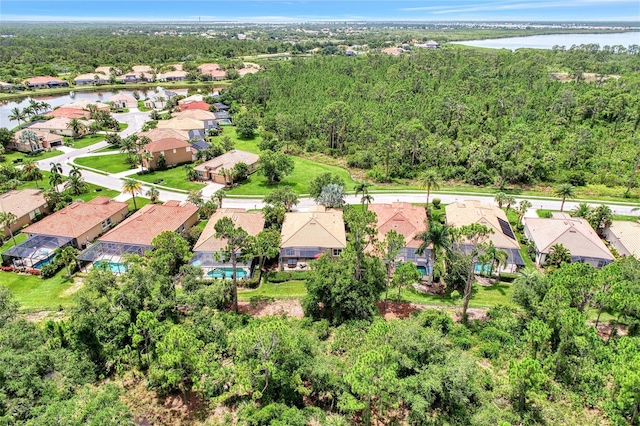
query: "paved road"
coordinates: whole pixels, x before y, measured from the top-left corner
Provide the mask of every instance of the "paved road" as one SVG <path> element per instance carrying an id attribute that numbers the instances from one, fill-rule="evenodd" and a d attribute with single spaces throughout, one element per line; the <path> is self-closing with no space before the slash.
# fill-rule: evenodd
<path id="1" fill-rule="evenodd" d="M 37 162 L 38 167 L 44 170 L 49 170 L 51 162 L 60 163 L 63 169 L 63 174 L 67 175 L 74 158 L 90 155 L 94 152 L 109 145 L 103 141 L 85 148 L 77 149 L 63 148 L 64 155 Z M 121 191 L 122 185 L 121 177 L 136 173 L 137 169 L 122 173 L 106 175 L 89 171 L 83 169 L 83 176 L 87 182 L 102 186 L 114 190 Z M 127 123 L 129 127 L 120 133 L 120 137 L 125 137 L 141 130 L 143 125 L 149 118 L 149 112 L 140 112 L 136 109 L 132 109 L 129 113 L 114 114 L 114 118 L 121 122 Z M 375 203 L 390 203 L 398 201 L 411 202 L 426 202 L 426 196 L 424 192 L 403 192 L 396 193 L 376 193 L 372 194 Z M 448 194 L 433 192 L 430 199 L 439 198 L 446 204 L 467 199 L 473 199 L 488 203 L 494 203 L 493 196 L 482 195 L 471 193 Z M 527 212 L 526 217 L 536 217 L 535 210 L 539 209 L 560 210 L 561 200 L 550 198 L 546 199 L 518 197 L 517 202 L 527 198 L 532 204 L 532 208 Z M 228 198 L 223 201 L 223 207 L 230 207 L 250 209 L 263 208 L 262 197 L 257 198 Z M 640 213 L 632 211 L 639 204 L 627 203 L 608 203 L 614 214 L 625 215 L 636 215 Z M 187 193 L 158 188 L 161 201 L 171 200 L 186 201 Z M 581 200 L 565 202 L 564 211 L 569 211 L 577 206 L 579 202 L 586 202 L 595 206 L 603 203 L 596 201 Z M 203 190 L 203 195 L 206 200 L 218 189 L 223 186 L 218 184 L 209 184 Z M 308 198 L 303 198 L 297 206 L 296 210 L 305 211 L 315 204 L 313 200 Z M 346 201 L 352 205 L 360 202 L 359 197 L 347 196 Z M 130 198 L 130 194 L 122 194 L 115 198 L 119 201 L 124 201 Z M 149 190 L 150 185 L 143 185 L 141 196 Z"/>

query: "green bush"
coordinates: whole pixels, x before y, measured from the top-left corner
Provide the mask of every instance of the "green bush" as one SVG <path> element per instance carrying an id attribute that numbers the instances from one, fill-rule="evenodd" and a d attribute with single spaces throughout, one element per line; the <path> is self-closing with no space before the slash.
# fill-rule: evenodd
<path id="1" fill-rule="evenodd" d="M 41 277 L 45 279 L 53 277 L 61 268 L 61 267 L 62 266 L 55 262 L 52 262 L 46 265 L 45 265 L 41 268 L 40 273 Z"/>
<path id="2" fill-rule="evenodd" d="M 237 283 L 239 287 L 253 289 L 258 288 L 260 284 L 259 280 L 257 276 L 247 279 L 238 280 Z"/>
<path id="3" fill-rule="evenodd" d="M 440 209 L 441 199 L 439 198 L 434 198 L 432 201 L 433 207 L 436 209 Z"/>

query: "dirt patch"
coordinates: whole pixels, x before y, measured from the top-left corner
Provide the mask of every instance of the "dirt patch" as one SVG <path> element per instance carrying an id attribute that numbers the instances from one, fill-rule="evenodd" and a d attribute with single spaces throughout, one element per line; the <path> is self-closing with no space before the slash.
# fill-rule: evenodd
<path id="1" fill-rule="evenodd" d="M 255 317 L 260 317 L 285 314 L 294 318 L 304 318 L 304 313 L 300 301 L 297 299 L 279 299 L 281 300 L 258 302 L 259 303 L 243 302 L 239 302 L 239 309 L 240 313 L 245 313 Z"/>
<path id="2" fill-rule="evenodd" d="M 384 302 L 378 302 L 377 305 L 381 315 L 385 320 L 396 319 L 403 319 L 407 318 L 417 311 L 424 310 L 429 308 L 429 306 L 416 304 L 407 302 L 402 302 L 388 301 L 387 304 L 386 311 L 384 306 Z"/>
<path id="3" fill-rule="evenodd" d="M 20 313 L 19 316 L 30 322 L 40 322 L 45 320 L 56 321 L 60 321 L 66 318 L 64 311 L 40 311 L 38 312 L 30 312 Z"/>
<path id="4" fill-rule="evenodd" d="M 599 336 L 603 339 L 607 340 L 612 334 L 612 332 L 614 336 L 624 336 L 628 335 L 628 330 L 626 326 L 620 325 L 614 325 L 610 323 L 606 322 L 600 322 L 597 327 L 597 332 Z M 587 322 L 587 326 L 595 326 L 595 322 Z"/>
<path id="5" fill-rule="evenodd" d="M 83 279 L 81 278 L 75 278 L 74 281 L 73 285 L 64 291 L 61 295 L 63 297 L 67 297 L 73 294 L 79 290 L 83 283 Z"/>
<path id="6" fill-rule="evenodd" d="M 619 79 L 621 75 L 603 75 L 592 73 L 582 73 L 581 81 L 589 83 L 598 82 L 600 83 L 606 80 L 611 79 Z M 575 81 L 575 78 L 571 74 L 564 72 L 557 72 L 555 73 L 550 73 L 549 76 L 551 80 L 562 82 L 564 83 L 567 82 Z"/>

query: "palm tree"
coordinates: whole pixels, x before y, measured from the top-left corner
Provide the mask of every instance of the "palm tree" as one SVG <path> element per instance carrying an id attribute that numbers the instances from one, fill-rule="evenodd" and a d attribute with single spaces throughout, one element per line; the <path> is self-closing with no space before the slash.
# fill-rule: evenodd
<path id="1" fill-rule="evenodd" d="M 37 151 L 37 150 L 41 149 L 40 140 L 38 136 L 33 130 L 27 129 L 22 132 L 19 137 L 19 142 L 24 145 L 28 145 L 31 152 Z"/>
<path id="2" fill-rule="evenodd" d="M 420 189 L 427 189 L 427 199 L 426 204 L 429 205 L 430 192 L 432 189 L 436 191 L 440 189 L 441 181 L 440 176 L 435 169 L 428 169 L 422 172 L 418 178 L 418 182 Z"/>
<path id="3" fill-rule="evenodd" d="M 44 101 L 40 101 L 42 102 L 38 102 L 38 106 L 36 110 L 45 112 L 51 109 L 51 105 Z"/>
<path id="4" fill-rule="evenodd" d="M 147 165 L 147 169 L 150 170 L 151 168 L 151 162 L 153 159 L 153 155 L 151 152 L 144 150 L 140 155 L 140 164 L 142 168 L 142 171 L 144 171 L 144 167 L 145 161 Z"/>
<path id="5" fill-rule="evenodd" d="M 81 169 L 76 165 L 74 164 L 75 165 L 71 165 L 71 169 L 69 172 L 69 177 L 77 176 L 81 177 L 82 175 Z"/>
<path id="6" fill-rule="evenodd" d="M 563 210 L 566 198 L 571 198 L 569 199 L 575 198 L 575 190 L 574 186 L 568 183 L 564 183 L 566 184 L 562 184 L 555 190 L 555 195 L 562 198 L 561 211 L 560 209 L 561 213 Z"/>
<path id="7" fill-rule="evenodd" d="M 587 218 L 591 215 L 592 209 L 589 205 L 588 203 L 579 203 L 578 206 L 571 211 L 571 216 L 574 217 L 583 218 Z"/>
<path id="8" fill-rule="evenodd" d="M 16 215 L 10 212 L 0 211 L 0 227 L 8 229 L 10 236 L 13 241 L 15 247 L 16 241 L 12 231 L 11 226 L 16 223 L 17 219 Z"/>
<path id="9" fill-rule="evenodd" d="M 192 165 L 187 164 L 184 167 L 187 179 L 191 181 L 196 180 L 198 177 L 198 173 L 194 168 Z"/>
<path id="10" fill-rule="evenodd" d="M 9 117 L 8 115 L 9 120 L 13 120 L 18 121 L 18 125 L 20 126 L 21 122 L 26 121 L 27 115 L 17 107 L 16 107 L 11 110 Z"/>
<path id="11" fill-rule="evenodd" d="M 360 193 L 362 195 L 361 200 L 362 209 L 364 210 L 364 206 L 365 202 L 370 203 L 370 202 L 373 198 L 370 196 L 368 187 L 369 188 L 372 184 L 365 182 L 357 182 L 354 189 L 355 189 L 355 194 L 356 198 Z"/>
<path id="12" fill-rule="evenodd" d="M 33 161 L 30 161 L 25 164 L 23 168 L 24 174 L 25 179 L 29 181 L 33 180 L 36 184 L 36 188 L 39 189 L 38 180 L 40 180 L 44 177 L 41 171 Z"/>
<path id="13" fill-rule="evenodd" d="M 154 187 L 150 187 L 150 188 L 145 194 L 150 200 L 152 204 L 155 204 L 157 202 L 159 197 L 159 193 L 158 189 Z"/>
<path id="14" fill-rule="evenodd" d="M 504 203 L 508 202 L 508 195 L 503 192 L 499 192 L 495 194 L 494 200 L 498 205 L 499 208 L 502 209 Z"/>
<path id="15" fill-rule="evenodd" d="M 516 203 L 515 197 L 511 195 L 506 195 L 505 199 L 506 205 L 507 203 L 506 208 L 507 212 L 508 212 L 512 205 Z"/>
<path id="16" fill-rule="evenodd" d="M 451 227 L 437 222 L 433 221 L 429 223 L 429 229 L 415 237 L 422 242 L 415 252 L 422 255 L 431 244 L 431 252 L 433 259 L 433 263 L 434 271 L 436 266 L 441 267 L 440 276 L 441 283 L 446 270 L 446 257 L 452 250 L 454 242 L 454 238 Z M 438 265 L 439 258 L 442 258 L 442 264 Z"/>
<path id="17" fill-rule="evenodd" d="M 72 130 L 72 135 L 73 139 L 77 139 L 78 138 L 83 134 L 87 127 L 81 121 L 76 118 L 72 118 L 74 119 L 71 119 L 67 127 L 67 128 Z"/>
<path id="18" fill-rule="evenodd" d="M 55 262 L 61 264 L 65 266 L 67 270 L 67 278 L 71 277 L 72 268 L 71 267 L 76 264 L 77 260 L 77 250 L 72 246 L 68 246 L 56 249 L 56 253 L 54 259 Z"/>
<path id="19" fill-rule="evenodd" d="M 518 211 L 518 224 L 522 223 L 523 218 L 525 215 L 528 209 L 532 207 L 532 203 L 530 201 L 526 200 L 521 200 L 519 204 Z"/>
<path id="20" fill-rule="evenodd" d="M 81 174 L 77 174 L 71 175 L 70 173 L 69 177 L 65 183 L 65 189 L 69 190 L 72 194 L 77 195 L 87 192 L 88 186 L 84 180 Z"/>
<path id="21" fill-rule="evenodd" d="M 506 266 L 508 259 L 508 251 L 497 249 L 491 240 L 488 244 L 484 250 L 484 254 L 489 262 L 489 277 L 493 276 L 494 270 L 499 270 L 500 266 Z"/>
<path id="22" fill-rule="evenodd" d="M 212 197 L 216 199 L 218 207 L 221 208 L 222 208 L 222 202 L 223 200 L 226 196 L 226 192 L 225 190 L 221 188 L 214 193 Z"/>
<path id="23" fill-rule="evenodd" d="M 204 201 L 201 190 L 190 190 L 187 199 L 187 201 L 195 205 L 200 208 L 204 202 Z"/>
<path id="24" fill-rule="evenodd" d="M 569 250 L 563 245 L 558 243 L 552 246 L 548 255 L 546 259 L 546 265 L 553 267 L 559 267 L 563 265 L 571 262 L 571 254 Z"/>
<path id="25" fill-rule="evenodd" d="M 142 189 L 142 184 L 134 179 L 130 178 L 126 178 L 123 180 L 122 191 L 132 195 L 134 206 L 134 210 L 137 210 L 137 206 L 135 196 L 137 193 L 141 193 Z"/>

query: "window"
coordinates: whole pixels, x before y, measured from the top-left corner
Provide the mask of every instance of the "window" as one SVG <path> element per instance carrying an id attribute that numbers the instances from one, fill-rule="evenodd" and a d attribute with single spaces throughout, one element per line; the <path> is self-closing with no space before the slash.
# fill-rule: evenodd
<path id="1" fill-rule="evenodd" d="M 103 230 L 106 229 L 111 226 L 111 222 L 112 223 L 110 218 L 107 219 L 101 223 L 102 228 Z"/>
<path id="2" fill-rule="evenodd" d="M 180 233 L 184 232 L 185 228 L 185 226 L 183 223 L 177 230 L 177 231 L 175 232 Z"/>
<path id="3" fill-rule="evenodd" d="M 343 249 L 333 249 L 332 252 L 333 256 L 339 256 L 341 254 L 342 250 Z"/>
<path id="4" fill-rule="evenodd" d="M 173 151 L 174 154 L 178 151 L 174 148 Z"/>

